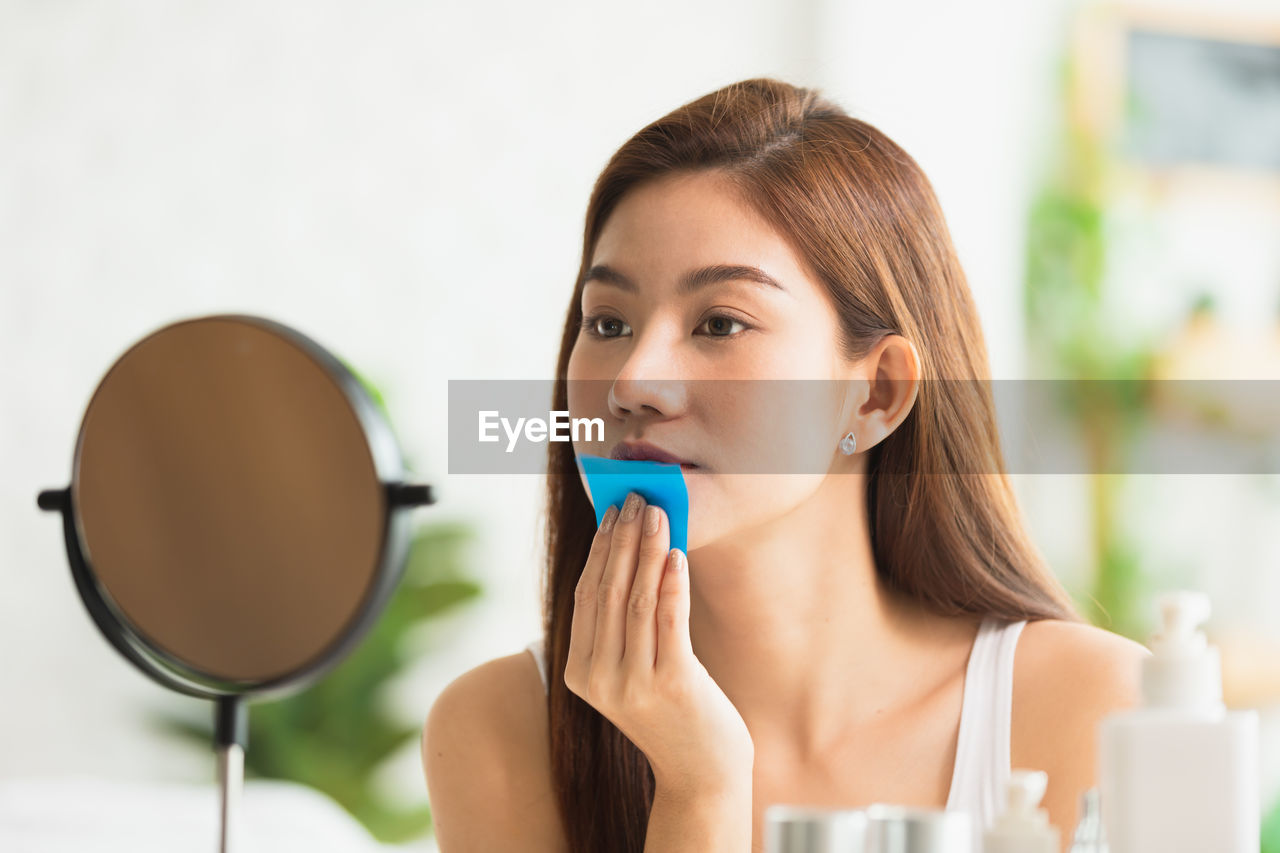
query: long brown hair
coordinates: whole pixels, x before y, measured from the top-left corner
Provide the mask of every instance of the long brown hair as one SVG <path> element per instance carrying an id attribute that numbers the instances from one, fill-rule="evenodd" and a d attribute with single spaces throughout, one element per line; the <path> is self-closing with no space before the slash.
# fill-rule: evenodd
<path id="1" fill-rule="evenodd" d="M 581 265 L 562 334 L 552 410 L 567 411 L 566 368 L 580 328 L 582 283 L 604 223 L 623 195 L 641 183 L 670 173 L 712 169 L 723 174 L 789 243 L 830 294 L 839 315 L 841 348 L 849 359 L 861 359 L 885 334 L 898 333 L 916 345 L 924 379 L 958 379 L 941 395 L 938 382 L 922 381 L 914 407 L 897 429 L 867 453 L 867 509 L 876 569 L 881 578 L 939 613 L 1034 620 L 1048 618 L 1081 621 L 1069 597 L 1030 540 L 1004 467 L 990 390 L 988 358 L 976 310 L 932 187 L 913 158 L 875 128 L 851 116 L 816 90 L 764 78 L 740 81 L 698 98 L 643 128 L 616 151 L 595 184 L 587 208 Z M 548 706 L 553 779 L 565 834 L 573 851 L 642 851 L 654 790 L 653 774 L 643 753 L 599 712 L 567 688 L 564 681 L 576 587 L 596 529 L 595 516 L 568 442 L 548 442 L 547 555 L 543 613 L 549 668 Z"/>

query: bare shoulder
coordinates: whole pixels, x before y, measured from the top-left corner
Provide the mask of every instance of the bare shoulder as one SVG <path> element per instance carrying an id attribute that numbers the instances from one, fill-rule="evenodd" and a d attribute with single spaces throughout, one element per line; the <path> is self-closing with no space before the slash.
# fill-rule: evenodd
<path id="1" fill-rule="evenodd" d="M 1021 632 L 1015 650 L 1011 720 L 1011 767 L 1044 770 L 1049 774 L 1049 785 L 1042 803 L 1064 838 L 1068 840 L 1078 818 L 1079 796 L 1097 783 L 1097 729 L 1102 717 L 1140 704 L 1141 660 L 1152 653 L 1142 644 L 1094 625 L 1053 619 L 1028 622 Z"/>
<path id="2" fill-rule="evenodd" d="M 1046 700 L 1043 710 L 1050 713 L 1056 705 L 1059 711 L 1089 703 L 1099 704 L 1137 702 L 1142 658 L 1152 653 L 1143 644 L 1094 625 L 1055 619 L 1043 619 L 1027 623 L 1021 632 L 1014 658 L 1014 699 L 1019 699 L 1019 689 L 1030 706 L 1035 696 Z"/>
<path id="3" fill-rule="evenodd" d="M 443 853 L 458 853 L 496 849 L 550 853 L 566 848 L 552 789 L 546 694 L 532 657 L 524 651 L 485 662 L 455 678 L 440 694 L 430 709 L 423 729 L 422 756 L 436 839 Z"/>

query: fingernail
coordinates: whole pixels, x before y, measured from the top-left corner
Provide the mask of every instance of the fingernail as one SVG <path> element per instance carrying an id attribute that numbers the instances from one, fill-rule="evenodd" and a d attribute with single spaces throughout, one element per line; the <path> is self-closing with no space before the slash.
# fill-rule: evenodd
<path id="1" fill-rule="evenodd" d="M 610 532 L 613 528 L 618 516 L 618 510 L 616 506 L 610 505 L 602 519 L 601 528 L 604 533 Z"/>
<path id="2" fill-rule="evenodd" d="M 660 522 L 659 513 L 659 508 L 653 504 L 647 507 L 645 514 L 644 531 L 645 535 L 652 535 L 658 532 Z"/>
<path id="3" fill-rule="evenodd" d="M 640 498 L 638 494 L 634 492 L 629 492 L 621 513 L 621 521 L 625 523 L 633 520 L 636 516 L 639 510 Z"/>

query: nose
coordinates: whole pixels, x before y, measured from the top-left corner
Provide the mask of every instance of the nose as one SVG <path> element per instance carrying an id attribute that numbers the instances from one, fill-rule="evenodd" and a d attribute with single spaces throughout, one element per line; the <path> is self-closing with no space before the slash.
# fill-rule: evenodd
<path id="1" fill-rule="evenodd" d="M 609 409 L 614 416 L 621 418 L 634 413 L 644 413 L 669 417 L 679 412 L 684 408 L 685 392 L 681 381 L 670 379 L 619 379 L 613 385 L 609 394 Z"/>
<path id="2" fill-rule="evenodd" d="M 683 410 L 687 400 L 686 382 L 680 375 L 677 359 L 673 358 L 670 345 L 651 333 L 646 343 L 637 343 L 615 379 L 609 393 L 610 412 L 616 417 L 642 412 L 670 416 Z"/>

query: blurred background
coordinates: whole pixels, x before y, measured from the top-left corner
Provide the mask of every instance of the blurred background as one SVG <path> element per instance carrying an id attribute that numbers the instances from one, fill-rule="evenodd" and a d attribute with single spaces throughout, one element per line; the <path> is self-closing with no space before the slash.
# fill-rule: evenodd
<path id="1" fill-rule="evenodd" d="M 222 311 L 265 315 L 311 336 L 355 367 L 386 409 L 418 479 L 434 485 L 439 503 L 424 511 L 402 595 L 359 654 L 314 689 L 272 707 L 254 705 L 246 807 L 307 816 L 310 830 L 363 849 L 402 844 L 434 850 L 417 736 L 434 697 L 458 674 L 539 636 L 542 479 L 449 475 L 446 458 L 448 379 L 549 379 L 575 273 L 589 188 L 610 155 L 633 132 L 677 106 L 734 80 L 765 75 L 820 89 L 903 145 L 933 181 L 980 310 L 995 379 L 1280 379 L 1280 8 L 1261 0 L 1189 0 L 1143 4 L 824 0 L 617 3 L 255 2 L 0 2 L 0 721 L 0 839 L 19 849 L 74 849 L 77 831 L 124 839 L 127 825 L 183 814 L 212 840 L 214 816 L 208 706 L 166 693 L 124 662 L 96 633 L 71 583 L 58 519 L 35 508 L 38 490 L 66 486 L 81 415 L 106 368 L 140 337 L 175 320 Z M 1266 849 L 1280 852 L 1280 479 L 1271 470 L 1252 474 L 1014 475 L 1035 538 L 1089 620 L 1145 643 L 1154 627 L 1153 593 L 1176 585 L 1206 590 L 1215 607 L 1206 632 L 1222 649 L 1227 704 L 1261 712 Z M 1134 413 L 1122 394 L 1103 407 L 1063 408 L 1103 470 L 1126 451 L 1112 428 Z M 1259 429 L 1248 414 L 1184 396 L 1167 404 L 1228 434 Z"/>

